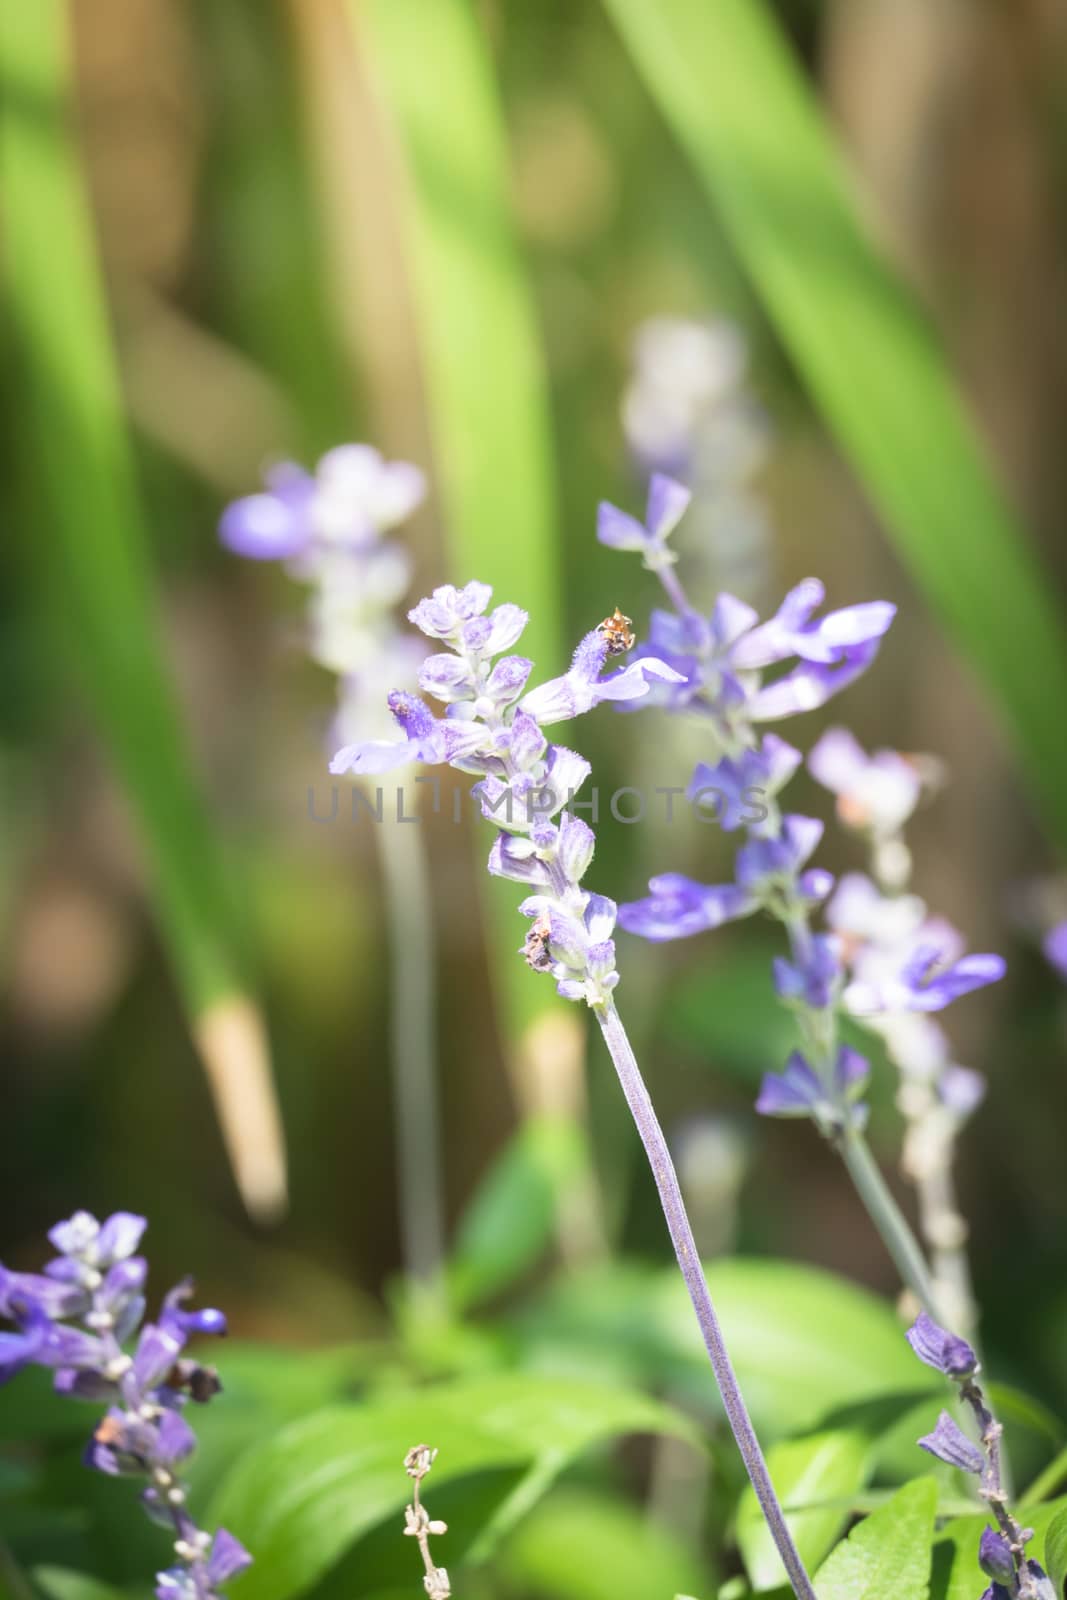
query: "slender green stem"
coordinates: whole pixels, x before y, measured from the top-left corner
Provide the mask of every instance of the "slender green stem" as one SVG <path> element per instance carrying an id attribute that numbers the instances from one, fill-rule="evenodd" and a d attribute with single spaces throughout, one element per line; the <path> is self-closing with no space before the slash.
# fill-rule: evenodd
<path id="1" fill-rule="evenodd" d="M 419 822 L 404 826 L 388 818 L 378 827 L 379 845 L 390 956 L 390 1047 L 399 1185 L 399 1211 L 405 1269 L 413 1278 L 428 1284 L 439 1279 L 444 1251 L 444 1232 L 440 1146 L 440 1123 L 435 1050 L 435 969 L 431 890 L 423 827 Z"/>
<path id="2" fill-rule="evenodd" d="M 1046 1501 L 1067 1478 L 1067 1447 L 1064 1447 L 1033 1481 L 1019 1499 L 1018 1504 L 1020 1511 Z"/>
<path id="3" fill-rule="evenodd" d="M 904 1281 L 914 1292 L 923 1308 L 936 1322 L 943 1323 L 936 1290 L 926 1259 L 907 1220 L 893 1197 L 862 1133 L 850 1126 L 840 1136 L 837 1146 L 859 1196 Z"/>
<path id="4" fill-rule="evenodd" d="M 726 1414 L 757 1500 L 777 1548 L 797 1600 L 816 1600 L 815 1592 L 787 1524 L 750 1417 L 726 1346 L 702 1267 L 672 1158 L 622 1021 L 612 1002 L 593 1007 L 652 1171 L 678 1263 L 698 1321 Z"/>

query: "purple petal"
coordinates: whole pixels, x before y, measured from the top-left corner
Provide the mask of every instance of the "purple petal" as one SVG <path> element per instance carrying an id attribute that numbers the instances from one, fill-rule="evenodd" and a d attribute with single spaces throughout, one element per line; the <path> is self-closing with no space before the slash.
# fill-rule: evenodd
<path id="1" fill-rule="evenodd" d="M 1004 1536 L 987 1526 L 981 1535 L 978 1555 L 979 1563 L 985 1575 L 1004 1585 L 1014 1585 L 1016 1572 L 1014 1560 L 1009 1542 Z"/>
<path id="2" fill-rule="evenodd" d="M 958 1380 L 968 1377 L 977 1369 L 977 1358 L 973 1349 L 966 1341 L 941 1327 L 925 1312 L 921 1312 L 913 1325 L 906 1333 L 907 1341 L 920 1361 L 950 1378 Z"/>
<path id="3" fill-rule="evenodd" d="M 667 538 L 678 524 L 691 503 L 692 492 L 682 484 L 663 474 L 654 473 L 650 481 L 646 517 L 647 529 L 653 540 L 660 542 Z"/>
<path id="4" fill-rule="evenodd" d="M 511 648 L 522 634 L 528 622 L 528 613 L 516 604 L 506 603 L 495 608 L 488 619 L 490 625 L 488 637 L 484 647 L 488 655 L 496 655 Z"/>
<path id="5" fill-rule="evenodd" d="M 103 1223 L 96 1241 L 96 1251 L 97 1265 L 103 1268 L 132 1256 L 138 1247 L 147 1225 L 146 1217 L 126 1212 L 115 1212 Z"/>
<path id="6" fill-rule="evenodd" d="M 850 649 L 880 638 L 886 633 L 896 614 L 897 606 L 888 602 L 870 602 L 844 608 L 830 613 L 816 626 L 819 637 L 835 649 Z"/>
<path id="7" fill-rule="evenodd" d="M 157 1431 L 158 1451 L 162 1460 L 169 1465 L 183 1460 L 194 1452 L 197 1442 L 195 1433 L 179 1412 L 166 1410 L 160 1420 Z"/>
<path id="8" fill-rule="evenodd" d="M 761 1115 L 792 1117 L 809 1115 L 824 1097 L 824 1091 L 815 1071 L 799 1052 L 792 1052 L 781 1074 L 765 1074 L 755 1108 Z"/>
<path id="9" fill-rule="evenodd" d="M 252 1564 L 253 1558 L 241 1543 L 224 1528 L 220 1528 L 215 1535 L 207 1568 L 210 1583 L 214 1587 L 229 1580 L 248 1568 Z"/>
<path id="10" fill-rule="evenodd" d="M 808 769 L 818 782 L 833 793 L 840 794 L 849 790 L 863 777 L 868 763 L 866 754 L 849 730 L 839 727 L 826 730 L 812 749 L 807 760 Z"/>
<path id="11" fill-rule="evenodd" d="M 600 502 L 597 515 L 597 540 L 609 548 L 626 551 L 646 550 L 650 542 L 649 534 L 645 527 L 634 517 L 607 502 Z"/>
<path id="12" fill-rule="evenodd" d="M 649 898 L 619 906 L 618 918 L 622 927 L 651 941 L 662 942 L 693 935 L 749 914 L 759 907 L 756 898 L 735 885 L 704 886 L 679 874 L 663 874 L 651 880 Z"/>
<path id="13" fill-rule="evenodd" d="M 982 1474 L 985 1462 L 982 1452 L 963 1432 L 955 1421 L 945 1412 L 941 1412 L 936 1428 L 933 1432 L 917 1441 L 920 1447 L 946 1464 L 976 1475 Z"/>
<path id="14" fill-rule="evenodd" d="M 219 525 L 219 536 L 222 543 L 233 552 L 244 557 L 259 560 L 288 559 L 299 555 L 311 540 L 311 523 L 305 512 L 275 494 L 255 494 L 235 501 L 223 512 Z"/>
<path id="15" fill-rule="evenodd" d="M 329 764 L 330 774 L 339 775 L 350 773 L 358 775 L 371 775 L 393 770 L 399 767 L 421 759 L 421 746 L 417 740 L 391 741 L 374 740 L 345 746 L 334 755 Z"/>
<path id="16" fill-rule="evenodd" d="M 839 663 L 830 666 L 806 661 L 781 678 L 757 691 L 750 703 L 750 713 L 754 721 L 768 721 L 809 711 L 822 705 L 858 678 L 870 665 L 877 654 L 880 641 L 876 640 L 849 651 Z"/>

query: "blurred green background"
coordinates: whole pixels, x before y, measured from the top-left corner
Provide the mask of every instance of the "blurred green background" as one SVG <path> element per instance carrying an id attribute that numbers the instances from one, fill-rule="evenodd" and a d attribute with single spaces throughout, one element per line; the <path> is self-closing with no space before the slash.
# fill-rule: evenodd
<path id="1" fill-rule="evenodd" d="M 951 1015 L 960 1059 L 990 1075 L 989 1097 L 962 1142 L 960 1179 L 988 1351 L 1002 1376 L 1067 1409 L 1066 999 L 1037 947 L 1067 898 L 1053 878 L 1067 834 L 1062 507 L 1067 486 L 1067 26 L 1060 6 L 874 0 L 666 2 L 234 0 L 3 0 L 3 217 L 7 286 L 0 728 L 5 1187 L 0 1257 L 32 1266 L 46 1225 L 80 1205 L 146 1211 L 157 1284 L 191 1269 L 242 1335 L 307 1346 L 386 1337 L 401 1271 L 388 1061 L 388 962 L 375 842 L 370 825 L 310 819 L 309 785 L 328 809 L 323 743 L 335 688 L 302 658 L 300 588 L 220 550 L 214 529 L 224 502 L 255 487 L 262 462 L 361 437 L 428 469 L 434 492 L 408 531 L 424 586 L 479 575 L 534 611 L 539 668 L 556 673 L 579 635 L 617 604 L 641 623 L 655 599 L 652 577 L 594 543 L 596 500 L 640 504 L 619 415 L 637 328 L 650 315 L 734 318 L 751 342 L 753 383 L 777 435 L 762 485 L 774 522 L 762 597 L 817 572 L 835 604 L 885 595 L 900 616 L 872 673 L 791 737 L 846 720 L 865 744 L 938 753 L 952 781 L 914 825 L 917 889 L 983 948 L 1009 956 L 1009 980 Z M 708 1247 L 824 1265 L 890 1295 L 896 1279 L 832 1156 L 806 1128 L 755 1122 L 753 1086 L 791 1043 L 765 985 L 774 932 L 748 925 L 663 950 L 620 939 L 621 998 Z M 561 1108 L 589 1128 L 597 1179 L 556 1231 L 536 1226 L 522 1293 L 563 1260 L 575 1271 L 607 1248 L 665 1264 L 663 1223 L 599 1042 L 572 1011 L 523 1034 L 542 997 L 507 977 L 523 925 L 492 902 L 476 916 L 488 832 L 429 817 L 447 1214 L 453 1227 L 530 1106 Z M 250 1221 L 234 1186 L 193 1036 L 203 1007 L 238 991 L 263 1008 L 289 1154 L 291 1207 L 270 1227 Z M 728 868 L 727 841 L 704 829 L 622 826 L 607 816 L 600 826 L 594 887 L 626 900 L 666 866 L 712 881 Z M 602 785 L 682 783 L 694 750 L 658 717 L 602 711 L 573 731 Z M 900 1125 L 886 1084 L 877 1098 L 871 1138 L 892 1164 Z M 861 862 L 833 829 L 822 859 L 838 871 Z M 799 785 L 796 804 L 825 815 L 825 796 Z"/>

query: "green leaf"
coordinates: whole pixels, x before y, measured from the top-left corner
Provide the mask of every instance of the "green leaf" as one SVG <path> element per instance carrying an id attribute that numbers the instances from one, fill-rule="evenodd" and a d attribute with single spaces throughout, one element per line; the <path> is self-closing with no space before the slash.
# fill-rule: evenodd
<path id="1" fill-rule="evenodd" d="M 768 1453 L 768 1467 L 802 1559 L 807 1567 L 814 1568 L 827 1552 L 847 1521 L 847 1505 L 801 1510 L 793 1510 L 811 1501 L 851 1496 L 866 1483 L 871 1461 L 870 1441 L 860 1432 L 836 1431 L 778 1443 Z M 782 1582 L 782 1563 L 751 1487 L 746 1489 L 737 1514 L 737 1541 L 754 1590 L 761 1592 L 774 1588 Z"/>
<path id="2" fill-rule="evenodd" d="M 536 1262 L 553 1237 L 559 1202 L 585 1169 L 586 1155 L 585 1143 L 576 1125 L 566 1118 L 539 1116 L 524 1122 L 490 1169 L 460 1221 L 449 1271 L 451 1290 L 457 1304 L 466 1307 L 505 1288 Z"/>
<path id="3" fill-rule="evenodd" d="M 26 412 L 26 438 L 37 474 L 32 541 L 53 551 L 51 566 L 64 614 L 64 631 L 80 683 L 90 698 L 142 823 L 153 857 L 164 925 L 188 1003 L 195 1014 L 238 984 L 230 947 L 229 909 L 214 845 L 191 769 L 159 643 L 161 633 L 86 195 L 72 134 L 71 71 L 67 8 L 62 0 L 43 0 L 27 8 L 5 6 L 0 46 L 4 88 L 0 141 L 5 177 L 5 253 L 12 325 Z"/>
<path id="4" fill-rule="evenodd" d="M 816 1585 L 820 1600 L 901 1600 L 928 1600 L 938 1485 L 933 1478 L 927 1477 L 909 1483 L 897 1491 L 888 1504 L 858 1525 L 843 1544 L 834 1550 L 817 1574 Z"/>
<path id="5" fill-rule="evenodd" d="M 32 1574 L 34 1582 L 50 1600 L 124 1600 L 122 1590 L 86 1575 L 59 1567 L 44 1565 L 33 1568 Z"/>
<path id="6" fill-rule="evenodd" d="M 242 1600 L 287 1600 L 322 1579 L 359 1540 L 387 1518 L 399 1517 L 410 1493 L 402 1458 L 412 1445 L 425 1440 L 440 1450 L 426 1493 L 431 1505 L 440 1503 L 440 1491 L 465 1476 L 509 1469 L 538 1477 L 542 1493 L 569 1459 L 599 1442 L 627 1432 L 664 1432 L 697 1442 L 693 1428 L 678 1413 L 639 1394 L 585 1383 L 511 1375 L 461 1382 L 375 1399 L 364 1405 L 328 1408 L 289 1426 L 245 1456 L 221 1486 L 210 1520 L 227 1526 L 256 1553 L 256 1564 L 242 1580 Z M 454 1528 L 458 1537 L 472 1538 L 477 1529 Z M 402 1551 L 402 1523 L 397 1524 L 397 1543 Z M 551 1475 L 538 1471 L 547 1458 Z M 508 1479 L 504 1496 L 515 1491 Z"/>
<path id="7" fill-rule="evenodd" d="M 381 82 L 404 160 L 405 180 L 402 196 L 419 334 L 428 391 L 429 420 L 442 486 L 451 574 L 458 583 L 477 578 L 493 585 L 497 599 L 521 604 L 531 616 L 522 647 L 548 677 L 564 669 L 564 646 L 559 604 L 561 590 L 547 381 L 532 296 L 510 213 L 506 135 L 485 37 L 469 0 L 349 0 L 349 14 Z M 556 1003 L 551 986 L 514 958 L 519 937 L 514 884 L 489 884 L 493 942 L 503 962 L 501 982 L 519 1026 Z"/>
<path id="8" fill-rule="evenodd" d="M 1046 1532 L 1044 1548 L 1044 1565 L 1056 1594 L 1061 1600 L 1067 1592 L 1067 1507 L 1054 1517 Z"/>
<path id="9" fill-rule="evenodd" d="M 870 240 L 833 135 L 765 0 L 604 0 L 647 86 L 687 154 L 805 381 L 925 597 L 997 701 L 1049 827 L 1067 842 L 1067 748 L 1048 709 L 1067 697 L 1067 652 L 1053 585 L 1040 567 L 988 464 L 934 335 L 913 294 Z"/>
<path id="10" fill-rule="evenodd" d="M 27 8 L 6 5 L 0 19 L 0 160 L 4 170 L 5 264 L 22 437 L 17 457 L 27 476 L 22 488 L 27 550 L 33 552 L 53 620 L 53 647 L 66 660 L 91 706 L 134 809 L 150 856 L 162 930 L 223 1118 L 239 1181 L 250 1206 L 275 1211 L 284 1203 L 284 1165 L 260 1019 L 245 998 L 234 950 L 233 915 L 220 857 L 193 770 L 160 641 L 162 636 L 144 519 L 139 501 L 82 170 L 73 137 L 71 44 L 66 0 L 42 0 Z M 242 1077 L 244 1126 L 255 1125 L 256 1149 L 235 1141 L 235 1119 L 226 1117 L 234 1071 Z"/>
<path id="11" fill-rule="evenodd" d="M 496 1563 L 510 1588 L 529 1596 L 549 1596 L 553 1600 L 642 1600 L 681 1589 L 698 1592 L 704 1589 L 709 1577 L 674 1535 L 654 1521 L 636 1513 L 634 1505 L 586 1490 L 560 1489 L 545 1499 L 523 1523 L 501 1552 Z"/>
<path id="12" fill-rule="evenodd" d="M 763 1434 L 768 1438 L 812 1430 L 832 1410 L 881 1396 L 918 1393 L 939 1381 L 919 1368 L 902 1337 L 898 1318 L 889 1304 L 827 1272 L 775 1260 L 727 1259 L 708 1263 L 706 1274 L 748 1403 Z M 687 1296 L 675 1270 L 630 1266 L 599 1268 L 571 1276 L 518 1320 L 528 1363 L 645 1385 L 666 1383 L 705 1408 L 717 1404 L 705 1353 Z"/>

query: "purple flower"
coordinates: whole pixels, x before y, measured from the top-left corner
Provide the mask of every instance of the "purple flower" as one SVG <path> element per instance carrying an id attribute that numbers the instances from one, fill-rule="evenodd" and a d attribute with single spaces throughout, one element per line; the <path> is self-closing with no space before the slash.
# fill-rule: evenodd
<path id="1" fill-rule="evenodd" d="M 682 675 L 667 663 L 654 657 L 644 657 L 605 677 L 601 676 L 609 651 L 609 641 L 599 629 L 594 629 L 584 637 L 575 650 L 571 668 L 562 676 L 540 685 L 521 700 L 521 708 L 541 725 L 548 725 L 583 714 L 604 701 L 626 702 L 647 696 L 652 679 L 672 684 L 683 682 Z"/>
<path id="2" fill-rule="evenodd" d="M 427 706 L 417 697 L 401 691 L 393 691 L 387 699 L 395 719 L 407 736 L 403 741 L 371 740 L 343 747 L 331 759 L 328 770 L 335 775 L 350 773 L 361 775 L 382 773 L 413 762 L 432 764 L 449 764 L 467 759 L 481 749 L 487 740 L 483 723 L 456 718 L 435 719 Z"/>
<path id="3" fill-rule="evenodd" d="M 808 756 L 808 768 L 817 781 L 837 796 L 838 815 L 847 826 L 885 836 L 895 834 L 913 813 L 921 795 L 923 782 L 919 766 L 912 760 L 891 750 L 881 750 L 868 757 L 850 732 L 842 728 L 831 728 L 824 733 Z"/>
<path id="4" fill-rule="evenodd" d="M 757 1112 L 763 1115 L 783 1117 L 811 1116 L 824 1125 L 839 1126 L 848 1117 L 863 1116 L 863 1108 L 853 1106 L 869 1078 L 869 1063 L 849 1046 L 839 1046 L 832 1082 L 827 1085 L 799 1052 L 792 1052 L 781 1073 L 764 1075 L 756 1105 Z"/>
<path id="5" fill-rule="evenodd" d="M 749 716 L 753 722 L 773 721 L 819 708 L 847 687 L 866 671 L 876 657 L 881 640 L 877 638 L 843 651 L 831 665 L 806 661 L 770 684 L 754 692 L 749 701 Z"/>
<path id="6" fill-rule="evenodd" d="M 831 1005 L 842 975 L 839 942 L 831 936 L 817 935 L 811 939 L 808 948 L 802 957 L 793 962 L 777 956 L 773 964 L 775 989 L 780 998 L 788 1002 L 822 1010 Z"/>
<path id="7" fill-rule="evenodd" d="M 693 935 L 748 915 L 759 908 L 760 900 L 751 892 L 734 884 L 706 886 L 677 873 L 666 873 L 653 878 L 649 882 L 650 895 L 645 899 L 620 905 L 617 919 L 623 928 L 654 942 L 663 942 Z"/>
<path id="8" fill-rule="evenodd" d="M 846 1009 L 858 1016 L 871 1016 L 886 1013 L 915 1011 L 932 1012 L 941 1010 L 958 998 L 1001 979 L 1006 971 L 1005 961 L 996 954 L 972 954 L 945 965 L 943 947 L 935 943 L 923 943 L 918 946 L 902 969 L 880 981 L 858 981 L 849 985 L 843 997 Z"/>
<path id="9" fill-rule="evenodd" d="M 406 518 L 425 497 L 425 478 L 417 468 L 405 462 L 384 462 L 379 452 L 367 445 L 338 446 L 321 457 L 314 476 L 292 463 L 281 463 L 266 473 L 267 492 L 239 499 L 224 510 L 219 530 L 222 543 L 239 555 L 260 560 L 289 559 L 304 556 L 313 545 L 350 549 L 365 544 Z"/>
<path id="10" fill-rule="evenodd" d="M 695 804 L 710 804 L 711 795 L 719 807 L 717 818 L 724 831 L 733 831 L 744 825 L 754 828 L 770 814 L 766 801 L 774 796 L 794 774 L 801 761 L 800 752 L 774 734 L 767 734 L 758 746 L 745 750 L 736 758 L 724 757 L 714 767 L 703 762 L 696 767 L 686 796 Z"/>
<path id="11" fill-rule="evenodd" d="M 155 1594 L 158 1600 L 215 1600 L 221 1585 L 243 1572 L 252 1562 L 252 1557 L 234 1536 L 224 1529 L 218 1529 L 202 1567 L 206 1588 L 189 1566 L 173 1567 L 157 1574 Z"/>
<path id="12" fill-rule="evenodd" d="M 923 1363 L 953 1380 L 959 1381 L 972 1376 L 977 1367 L 977 1358 L 974 1350 L 966 1341 L 941 1327 L 925 1312 L 921 1312 L 906 1337 L 914 1353 Z"/>
<path id="13" fill-rule="evenodd" d="M 195 1435 L 183 1412 L 189 1400 L 203 1404 L 220 1390 L 217 1375 L 181 1355 L 192 1334 L 225 1334 L 226 1318 L 215 1308 L 188 1309 L 193 1283 L 185 1279 L 165 1297 L 158 1322 L 142 1326 L 132 1358 L 122 1345 L 139 1327 L 144 1310 L 145 1258 L 136 1255 L 146 1220 L 131 1213 L 116 1212 L 102 1224 L 84 1210 L 52 1229 L 48 1236 L 60 1255 L 48 1264 L 47 1277 L 9 1273 L 0 1267 L 0 1313 L 16 1323 L 16 1331 L 0 1333 L 0 1382 L 30 1363 L 54 1369 L 56 1393 L 107 1405 L 84 1453 L 87 1465 L 109 1476 L 134 1476 L 149 1481 L 141 1500 L 148 1515 L 170 1531 L 179 1563 L 158 1577 L 157 1593 L 186 1600 L 220 1600 L 217 1585 L 249 1563 L 248 1553 L 225 1532 L 211 1538 L 198 1530 L 186 1509 L 186 1490 L 177 1473 L 197 1445 Z"/>
<path id="14" fill-rule="evenodd" d="M 673 563 L 675 558 L 666 546 L 666 540 L 677 526 L 688 507 L 692 497 L 690 491 L 681 484 L 662 474 L 653 474 L 650 481 L 645 523 L 606 502 L 601 502 L 598 509 L 597 538 L 603 545 L 620 550 L 642 552 L 646 566 L 653 570 L 660 566 Z"/>
<path id="15" fill-rule="evenodd" d="M 932 1433 L 917 1440 L 920 1447 L 946 1464 L 975 1475 L 980 1475 L 986 1463 L 981 1450 L 964 1434 L 958 1425 L 946 1412 L 942 1411 L 936 1427 Z"/>
<path id="16" fill-rule="evenodd" d="M 1043 943 L 1044 955 L 1061 977 L 1067 979 L 1067 922 L 1062 922 L 1051 929 Z"/>
<path id="17" fill-rule="evenodd" d="M 983 1531 L 980 1541 L 978 1559 L 983 1572 L 997 1582 L 1006 1585 L 1014 1584 L 1016 1569 L 1010 1546 L 1004 1536 L 987 1526 Z"/>
<path id="18" fill-rule="evenodd" d="M 778 889 L 789 889 L 821 840 L 825 826 L 819 820 L 789 813 L 782 820 L 781 831 L 776 837 L 754 837 L 737 853 L 737 881 L 743 888 L 763 899 Z"/>
<path id="19" fill-rule="evenodd" d="M 458 640 L 465 624 L 484 613 L 492 596 L 492 586 L 471 581 L 461 589 L 451 585 L 441 586 L 434 590 L 431 596 L 420 601 L 408 614 L 409 620 L 427 636 L 447 640 Z"/>
<path id="20" fill-rule="evenodd" d="M 895 617 L 896 607 L 888 602 L 874 602 L 852 606 L 830 613 L 816 621 L 812 616 L 825 599 L 825 588 L 819 580 L 809 577 L 787 594 L 774 618 L 747 631 L 731 651 L 731 664 L 736 669 L 762 668 L 795 656 L 814 664 L 829 665 L 843 661 L 858 649 L 880 640 Z"/>

